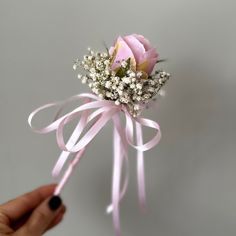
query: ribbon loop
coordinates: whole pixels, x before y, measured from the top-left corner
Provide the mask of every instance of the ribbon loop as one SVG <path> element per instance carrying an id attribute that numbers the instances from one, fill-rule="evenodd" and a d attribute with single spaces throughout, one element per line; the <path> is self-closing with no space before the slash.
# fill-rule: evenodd
<path id="1" fill-rule="evenodd" d="M 137 172 L 138 190 L 140 207 L 144 210 L 146 205 L 144 167 L 144 161 L 143 152 L 149 150 L 158 144 L 161 137 L 160 128 L 157 122 L 141 117 L 132 117 L 124 105 L 115 105 L 114 101 L 103 100 L 93 94 L 87 93 L 83 93 L 71 97 L 63 102 L 56 102 L 47 104 L 38 108 L 29 115 L 28 122 L 33 131 L 43 134 L 56 131 L 57 144 L 62 151 L 59 158 L 52 171 L 53 177 L 57 177 L 60 173 L 66 162 L 70 154 L 74 154 L 71 158 L 67 168 L 58 184 L 54 193 L 56 195 L 60 194 L 64 186 L 68 180 L 74 169 L 82 157 L 88 145 L 106 124 L 106 123 L 112 119 L 114 124 L 113 131 L 113 145 L 114 155 L 112 190 L 112 201 L 111 205 L 107 207 L 107 213 L 113 213 L 113 223 L 115 228 L 116 236 L 120 236 L 119 204 L 126 192 L 129 179 L 128 156 L 128 146 L 130 145 L 137 150 Z M 59 107 L 53 122 L 42 128 L 36 128 L 32 125 L 32 121 L 36 114 L 51 107 Z M 64 129 L 66 125 L 76 119 L 80 119 L 66 144 L 64 137 Z M 142 126 L 153 128 L 156 132 L 155 136 L 145 143 L 143 143 Z M 82 100 L 83 104 L 66 114 L 61 116 L 63 110 L 72 102 Z M 122 127 L 120 115 L 122 110 L 125 114 L 126 126 Z M 125 172 L 125 176 L 122 188 L 121 187 L 122 168 L 124 163 L 126 167 Z M 136 144 L 134 144 L 134 126 L 133 122 L 135 123 L 136 135 Z M 82 135 L 86 128 L 88 128 L 84 135 Z"/>
<path id="2" fill-rule="evenodd" d="M 149 150 L 158 144 L 161 138 L 161 134 L 160 127 L 157 122 L 154 121 L 149 119 L 137 117 L 135 118 L 131 117 L 131 116 L 126 109 L 125 111 L 126 125 L 126 129 L 125 127 L 127 141 L 129 144 L 131 146 L 137 150 L 141 151 L 145 151 Z M 150 140 L 147 142 L 143 144 L 137 145 L 134 144 L 133 139 L 134 134 L 133 121 L 141 125 L 152 128 L 156 130 L 156 133 L 154 137 Z"/>

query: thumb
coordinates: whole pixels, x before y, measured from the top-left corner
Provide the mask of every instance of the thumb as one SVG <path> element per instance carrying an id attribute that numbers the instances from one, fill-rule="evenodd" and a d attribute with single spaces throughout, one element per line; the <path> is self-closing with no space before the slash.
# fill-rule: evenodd
<path id="1" fill-rule="evenodd" d="M 62 201 L 60 197 L 58 196 L 52 196 L 51 198 L 47 199 L 43 202 L 33 211 L 31 215 L 27 221 L 18 231 L 16 235 L 39 236 L 41 236 L 47 229 L 60 213 L 63 209 Z"/>

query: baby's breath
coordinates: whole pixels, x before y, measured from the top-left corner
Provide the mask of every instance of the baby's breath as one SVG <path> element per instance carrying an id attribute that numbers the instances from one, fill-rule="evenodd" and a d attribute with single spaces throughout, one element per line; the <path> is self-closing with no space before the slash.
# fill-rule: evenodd
<path id="1" fill-rule="evenodd" d="M 134 71 L 131 67 L 130 59 L 120 62 L 120 67 L 115 70 L 111 70 L 112 59 L 108 53 L 104 52 L 95 52 L 88 47 L 89 54 L 84 56 L 82 61 L 76 60 L 72 68 L 75 70 L 80 66 L 88 73 L 85 75 L 78 74 L 78 78 L 81 79 L 81 83 L 87 83 L 91 90 L 102 99 L 111 100 L 117 105 L 124 104 L 126 105 L 131 115 L 136 116 L 140 113 L 142 105 L 146 103 L 156 95 L 169 78 L 170 74 L 162 70 L 155 71 L 153 75 L 147 77 L 142 71 Z"/>

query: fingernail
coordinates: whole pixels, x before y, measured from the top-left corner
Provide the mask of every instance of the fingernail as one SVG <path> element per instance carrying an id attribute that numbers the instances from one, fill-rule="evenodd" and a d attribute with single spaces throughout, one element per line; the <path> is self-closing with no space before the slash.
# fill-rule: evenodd
<path id="1" fill-rule="evenodd" d="M 60 197 L 58 196 L 55 196 L 51 197 L 51 198 L 48 203 L 49 207 L 52 211 L 54 211 L 58 209 L 62 203 L 62 201 Z"/>

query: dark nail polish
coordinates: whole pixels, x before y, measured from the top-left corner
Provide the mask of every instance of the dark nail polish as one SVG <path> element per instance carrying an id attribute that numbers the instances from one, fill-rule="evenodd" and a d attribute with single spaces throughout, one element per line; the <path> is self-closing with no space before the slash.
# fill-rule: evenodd
<path id="1" fill-rule="evenodd" d="M 60 197 L 58 196 L 53 196 L 49 201 L 48 203 L 49 207 L 52 211 L 54 211 L 58 209 L 62 203 L 62 201 Z"/>

